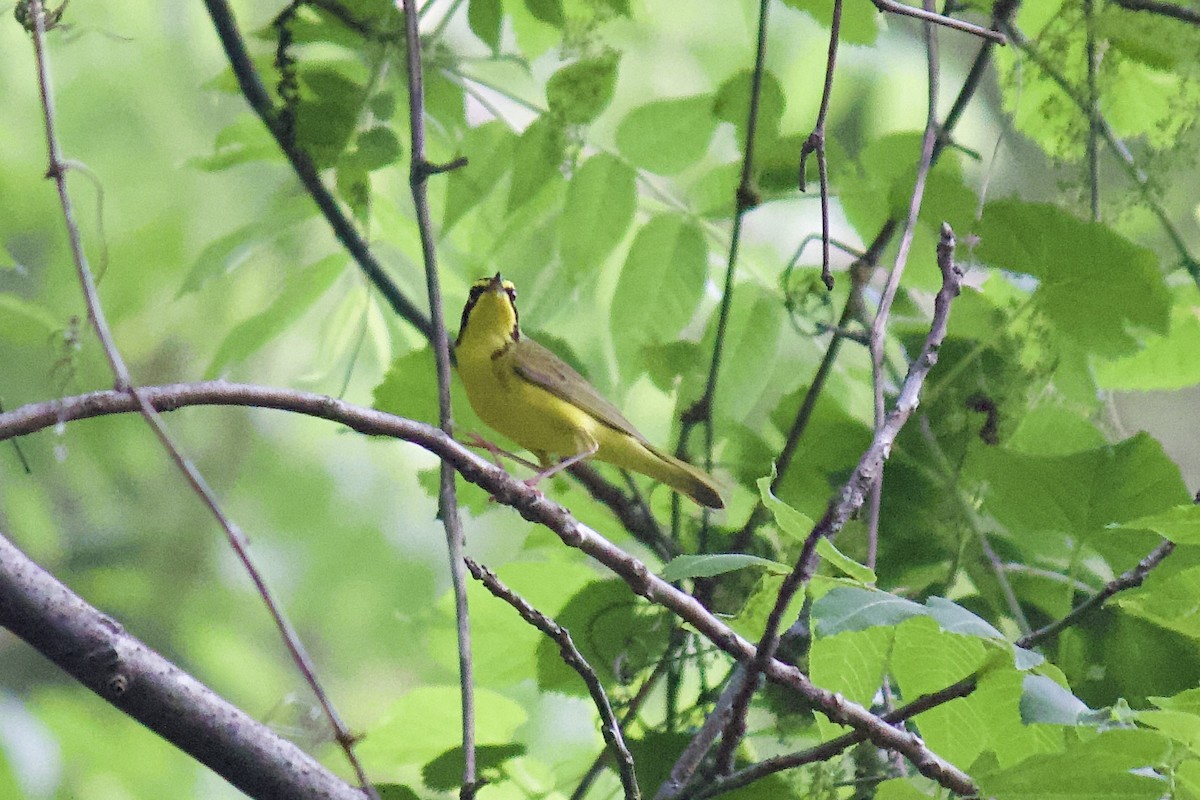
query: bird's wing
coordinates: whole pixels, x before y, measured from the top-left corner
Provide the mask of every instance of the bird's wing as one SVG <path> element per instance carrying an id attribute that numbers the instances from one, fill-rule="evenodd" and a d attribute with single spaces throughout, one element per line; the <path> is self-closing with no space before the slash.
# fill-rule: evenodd
<path id="1" fill-rule="evenodd" d="M 606 399 L 580 374 L 551 351 L 531 339 L 522 338 L 515 345 L 513 364 L 518 375 L 584 411 L 604 425 L 625 433 L 642 442 L 647 441 L 615 406 Z"/>

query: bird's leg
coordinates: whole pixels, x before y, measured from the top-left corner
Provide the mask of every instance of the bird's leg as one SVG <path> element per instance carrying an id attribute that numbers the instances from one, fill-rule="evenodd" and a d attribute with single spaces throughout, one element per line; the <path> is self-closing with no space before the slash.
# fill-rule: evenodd
<path id="1" fill-rule="evenodd" d="M 585 449 L 544 469 L 534 476 L 524 481 L 527 486 L 534 487 L 542 480 L 566 469 L 572 465 L 592 456 L 599 450 L 599 444 L 593 439 L 587 445 Z"/>
<path id="2" fill-rule="evenodd" d="M 501 448 L 471 431 L 467 436 L 466 444 L 470 447 L 484 450 L 489 453 L 494 464 L 503 469 L 500 457 L 506 457 L 522 465 L 534 470 L 540 470 L 541 466 Z"/>

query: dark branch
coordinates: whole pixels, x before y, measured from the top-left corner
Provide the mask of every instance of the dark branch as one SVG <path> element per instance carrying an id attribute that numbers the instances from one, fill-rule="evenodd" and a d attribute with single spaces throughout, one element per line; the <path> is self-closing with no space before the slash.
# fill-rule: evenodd
<path id="1" fill-rule="evenodd" d="M 1111 0 L 1117 5 L 1127 10 L 1136 11 L 1146 11 L 1189 23 L 1193 25 L 1200 25 L 1200 11 L 1169 3 L 1156 0 Z"/>

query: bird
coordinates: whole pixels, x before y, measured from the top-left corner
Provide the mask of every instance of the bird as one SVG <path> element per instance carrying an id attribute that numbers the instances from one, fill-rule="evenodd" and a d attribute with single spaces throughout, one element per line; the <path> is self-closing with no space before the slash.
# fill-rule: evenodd
<path id="1" fill-rule="evenodd" d="M 593 458 L 655 479 L 706 508 L 722 509 L 724 505 L 719 484 L 707 473 L 651 444 L 634 426 L 579 373 L 551 351 L 523 334 L 520 327 L 515 286 L 499 273 L 474 281 L 463 310 L 455 348 L 458 371 L 470 404 L 483 422 L 537 456 L 543 470 L 525 483 L 532 485 L 584 459 Z"/>

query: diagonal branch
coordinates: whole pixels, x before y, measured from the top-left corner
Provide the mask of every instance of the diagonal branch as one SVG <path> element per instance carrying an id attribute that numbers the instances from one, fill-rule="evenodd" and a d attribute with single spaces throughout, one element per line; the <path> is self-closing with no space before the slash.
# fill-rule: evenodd
<path id="1" fill-rule="evenodd" d="M 124 630 L 121 625 L 77 596 L 0 535 L 0 626 L 11 631 L 104 700 L 135 719 L 256 800 L 318 798 L 326 800 L 363 800 L 364 794 L 341 780 L 297 747 L 234 706 Z"/>
<path id="2" fill-rule="evenodd" d="M 66 182 L 67 164 L 64 160 L 56 130 L 54 101 L 45 46 L 46 18 L 41 0 L 30 0 L 27 7 L 30 18 L 26 24 L 33 40 L 49 165 L 46 175 L 55 183 L 68 236 L 72 258 L 91 324 L 100 342 L 118 391 L 128 397 L 145 420 L 173 463 L 222 529 L 231 548 L 254 584 L 299 671 L 316 698 L 334 733 L 335 738 L 369 797 L 377 797 L 353 748 L 355 738 L 340 717 L 316 676 L 315 669 L 298 636 L 250 556 L 246 536 L 223 511 L 213 491 L 199 471 L 175 443 L 159 413 L 148 400 L 144 391 L 135 385 L 110 331 L 83 245 Z M 55 12 L 56 20 L 66 4 Z"/>
<path id="3" fill-rule="evenodd" d="M 354 259 L 368 279 L 381 293 L 395 312 L 410 323 L 430 341 L 433 337 L 432 323 L 403 293 L 376 258 L 363 238 L 343 211 L 334 196 L 324 185 L 316 168 L 307 154 L 292 142 L 281 123 L 278 111 L 248 53 L 231 8 L 225 0 L 205 0 L 206 7 L 244 97 L 275 139 L 302 184 L 328 222 L 338 240 Z"/>
<path id="4" fill-rule="evenodd" d="M 975 35 L 1000 45 L 1005 45 L 1007 41 L 1003 33 L 992 29 L 986 28 L 929 10 L 905 5 L 894 0 L 871 0 L 879 11 L 894 13 L 915 18 L 928 23 L 940 25 L 945 27 Z"/>
<path id="5" fill-rule="evenodd" d="M 619 764 L 619 772 L 626 800 L 639 800 L 640 794 L 635 773 L 634 760 L 625 743 L 620 726 L 599 677 L 574 644 L 569 631 L 539 611 L 508 587 L 490 570 L 468 557 L 465 562 L 473 577 L 481 582 L 495 596 L 511 605 L 524 619 L 558 644 L 563 661 L 578 673 L 585 683 L 602 720 L 602 735 Z"/>
<path id="6" fill-rule="evenodd" d="M 623 580 L 636 594 L 673 612 L 725 653 L 746 664 L 756 659 L 756 649 L 693 597 L 659 577 L 644 564 L 574 518 L 569 511 L 471 451 L 434 426 L 306 392 L 216 381 L 203 383 L 143 388 L 147 400 L 159 410 L 171 410 L 189 405 L 249 406 L 292 411 L 336 422 L 364 434 L 397 438 L 412 442 L 450 463 L 464 479 L 485 489 L 501 503 L 513 507 L 523 518 L 552 530 L 566 545 L 586 552 Z M 860 706 L 814 685 L 797 667 L 771 658 L 762 670 L 769 680 L 798 692 L 815 709 L 834 722 L 866 731 L 866 738 L 883 748 L 895 750 L 911 761 L 920 773 L 957 793 L 970 794 L 977 790 L 967 775 L 928 750 L 919 738 L 893 727 Z M 80 419 L 137 410 L 134 401 L 123 392 L 105 391 L 29 405 L 0 416 L 0 441 Z M 917 361 L 919 369 L 927 370 L 935 356 L 930 352 Z M 846 492 L 857 493 L 861 504 L 861 488 L 850 486 Z M 903 405 L 894 415 L 912 413 Z M 902 393 L 905 404 L 916 398 Z M 944 326 L 930 335 L 944 335 Z"/>

